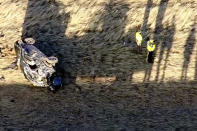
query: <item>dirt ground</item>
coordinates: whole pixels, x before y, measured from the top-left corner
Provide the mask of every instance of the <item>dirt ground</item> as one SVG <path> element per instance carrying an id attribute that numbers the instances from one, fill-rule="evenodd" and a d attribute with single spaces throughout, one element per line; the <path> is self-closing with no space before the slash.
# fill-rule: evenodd
<path id="1" fill-rule="evenodd" d="M 174 1 L 164 0 L 59 0 L 0 0 L 0 113 L 0 130 L 12 131 L 25 130 L 89 131 L 172 131 L 197 131 L 197 36 L 196 32 L 197 24 L 197 0 L 179 0 Z M 49 56 L 56 56 L 59 60 L 58 69 L 64 76 L 64 87 L 54 94 L 47 91 L 45 88 L 33 87 L 24 77 L 20 70 L 13 68 L 12 64 L 15 59 L 15 53 L 13 49 L 13 45 L 15 41 L 21 39 L 21 37 L 33 37 L 37 42 L 35 46 Z M 155 40 L 157 48 L 155 52 L 155 60 L 153 64 L 146 64 L 146 43 L 145 39 L 149 36 Z M 135 34 L 136 31 L 141 31 L 144 39 L 143 46 L 141 55 L 136 53 Z"/>

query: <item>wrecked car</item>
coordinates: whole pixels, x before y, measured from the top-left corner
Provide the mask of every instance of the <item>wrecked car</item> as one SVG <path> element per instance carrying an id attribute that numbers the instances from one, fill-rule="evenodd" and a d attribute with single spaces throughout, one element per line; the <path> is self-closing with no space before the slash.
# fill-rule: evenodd
<path id="1" fill-rule="evenodd" d="M 48 57 L 37 48 L 34 46 L 35 42 L 36 41 L 32 38 L 26 38 L 23 40 L 19 40 L 15 42 L 14 46 L 17 58 L 17 64 L 24 74 L 25 78 L 29 80 L 34 86 L 47 87 L 52 91 L 55 91 L 62 86 L 62 79 L 59 75 L 58 77 L 55 68 L 55 66 L 58 62 L 58 58 L 54 57 L 55 56 Z"/>

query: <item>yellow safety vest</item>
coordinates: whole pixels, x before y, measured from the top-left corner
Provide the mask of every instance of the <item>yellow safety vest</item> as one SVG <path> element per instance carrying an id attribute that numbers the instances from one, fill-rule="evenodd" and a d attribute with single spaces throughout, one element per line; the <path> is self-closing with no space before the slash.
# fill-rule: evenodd
<path id="1" fill-rule="evenodd" d="M 142 39 L 143 41 L 142 34 L 141 36 L 140 32 L 136 32 L 136 38 L 137 44 L 141 44 L 140 45 L 142 44 Z"/>
<path id="2" fill-rule="evenodd" d="M 149 40 L 147 44 L 147 49 L 150 53 L 150 51 L 154 51 L 156 46 L 155 47 L 155 42 L 154 44 L 153 40 Z"/>

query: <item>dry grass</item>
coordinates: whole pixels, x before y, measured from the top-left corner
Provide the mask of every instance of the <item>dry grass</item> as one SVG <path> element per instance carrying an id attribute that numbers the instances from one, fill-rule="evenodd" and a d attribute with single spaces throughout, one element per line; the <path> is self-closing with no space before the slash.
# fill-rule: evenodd
<path id="1" fill-rule="evenodd" d="M 196 32 L 197 8 L 197 1 L 193 0 L 181 0 L 162 2 L 159 0 L 140 0 L 136 1 L 132 0 L 72 0 L 42 0 L 38 1 L 34 0 L 0 0 L 0 35 L 3 34 L 0 38 L 0 49 L 1 53 L 0 62 L 0 69 L 7 66 L 14 61 L 15 55 L 13 49 L 13 43 L 23 36 L 30 36 L 35 38 L 40 44 L 36 45 L 48 55 L 54 55 L 59 57 L 60 61 L 60 66 L 65 72 L 71 78 L 79 85 L 70 84 L 66 90 L 67 94 L 63 91 L 62 94 L 55 96 L 61 102 L 69 102 L 60 99 L 66 95 L 71 97 L 77 97 L 79 93 L 73 93 L 72 89 L 78 85 L 82 91 L 86 97 L 74 98 L 69 98 L 77 103 L 73 105 L 80 109 L 81 106 L 86 106 L 87 99 L 95 101 L 89 104 L 95 104 L 95 109 L 83 107 L 83 113 L 88 113 L 93 116 L 94 121 L 91 126 L 98 126 L 97 130 L 103 130 L 99 127 L 107 127 L 102 129 L 117 130 L 136 125 L 139 127 L 139 123 L 119 122 L 122 120 L 130 121 L 127 115 L 136 109 L 136 111 L 148 102 L 152 108 L 158 108 L 159 111 L 181 107 L 181 103 L 187 107 L 194 106 L 196 101 L 191 93 L 196 94 L 196 90 L 189 87 L 196 87 L 197 71 L 197 36 Z M 136 54 L 135 49 L 135 42 L 134 35 L 137 30 L 141 30 L 144 37 L 150 36 L 157 41 L 157 47 L 155 61 L 153 65 L 145 63 L 146 53 L 145 43 L 144 41 L 142 54 Z M 32 90 L 26 89 L 21 86 L 31 85 L 23 76 L 19 70 L 14 70 L 10 69 L 5 71 L 1 70 L 0 75 L 5 75 L 5 82 L 1 82 L 1 86 L 6 87 L 1 89 L 4 95 L 8 91 L 17 90 L 11 87 L 17 85 L 29 95 Z M 103 121 L 107 114 L 103 114 L 99 112 L 100 108 L 111 111 L 113 118 Z M 141 120 L 142 127 L 151 124 L 159 125 L 146 119 L 146 121 Z M 111 127 L 106 125 L 114 122 L 119 120 L 118 124 Z M 87 124 L 88 118 L 84 118 L 84 122 L 79 123 Z M 69 115 L 74 122 L 76 116 Z M 41 97 L 34 94 L 33 98 L 36 97 L 41 100 Z M 93 115 L 94 109 L 99 117 Z M 175 129 L 174 127 L 169 127 L 168 130 Z M 171 122 L 172 126 L 178 124 Z M 174 93 L 175 97 L 169 97 Z M 61 108 L 65 105 L 60 103 Z M 143 108 L 149 109 L 148 105 Z M 155 129 L 166 129 L 161 127 Z M 193 127 L 194 123 L 188 127 Z M 136 112 L 137 116 L 141 113 Z M 113 115 L 118 112 L 117 116 Z M 47 102 L 47 105 L 49 101 L 45 98 Z M 52 109 L 57 109 L 53 106 Z M 185 90 L 187 91 L 185 96 Z M 82 115 L 88 116 L 87 114 Z"/>

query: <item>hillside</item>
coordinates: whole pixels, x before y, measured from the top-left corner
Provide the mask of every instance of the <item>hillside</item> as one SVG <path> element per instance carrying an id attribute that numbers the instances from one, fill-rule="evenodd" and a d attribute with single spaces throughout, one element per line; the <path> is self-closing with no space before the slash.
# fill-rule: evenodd
<path id="1" fill-rule="evenodd" d="M 197 24 L 197 0 L 140 0 L 136 1 L 132 0 L 19 0 L 0 0 L 0 92 L 0 130 L 18 129 L 57 130 L 146 130 L 195 130 L 197 127 L 197 93 L 196 89 L 197 85 L 197 36 L 196 32 Z M 3 70 L 15 60 L 15 53 L 13 49 L 14 42 L 22 37 L 33 37 L 37 42 L 36 46 L 49 56 L 57 56 L 60 61 L 58 66 L 64 75 L 64 88 L 55 94 L 51 94 L 44 89 L 33 87 L 24 77 L 20 70 L 10 68 Z M 136 54 L 135 35 L 135 31 L 141 31 L 143 35 L 144 39 L 149 36 L 156 41 L 157 46 L 154 64 L 146 64 L 146 41 L 144 41 L 142 54 Z"/>

